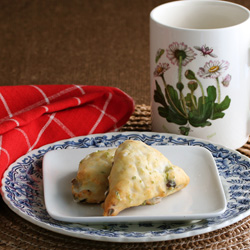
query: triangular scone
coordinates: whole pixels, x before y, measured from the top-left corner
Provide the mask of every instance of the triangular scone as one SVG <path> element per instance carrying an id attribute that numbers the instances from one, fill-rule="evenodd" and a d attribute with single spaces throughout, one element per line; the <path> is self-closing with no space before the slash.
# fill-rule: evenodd
<path id="1" fill-rule="evenodd" d="M 127 140 L 118 147 L 115 154 L 114 163 L 109 178 L 109 192 L 103 204 L 104 216 L 115 216 L 121 211 L 127 208 L 144 204 L 154 204 L 159 202 L 162 197 L 165 197 L 178 191 L 185 187 L 189 182 L 189 178 L 182 169 L 172 164 L 162 153 L 140 141 Z"/>
<path id="2" fill-rule="evenodd" d="M 103 202 L 105 198 L 105 194 L 108 189 L 109 184 L 108 179 L 113 162 L 115 152 L 116 148 L 113 149 L 103 150 L 91 153 L 92 154 L 87 155 L 84 159 L 80 161 L 78 170 L 76 178 L 72 180 L 72 193 L 75 200 L 76 201 L 91 203 L 98 203 Z"/>

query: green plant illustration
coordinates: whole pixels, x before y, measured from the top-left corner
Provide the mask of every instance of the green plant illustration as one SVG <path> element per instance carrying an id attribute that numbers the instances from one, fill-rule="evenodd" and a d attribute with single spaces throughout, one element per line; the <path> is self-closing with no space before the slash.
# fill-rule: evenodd
<path id="1" fill-rule="evenodd" d="M 204 127 L 212 125 L 212 120 L 220 119 L 224 117 L 225 113 L 223 111 L 229 108 L 231 100 L 227 95 L 222 101 L 221 98 L 221 85 L 227 87 L 231 80 L 231 75 L 227 74 L 224 78 L 222 75 L 229 67 L 229 62 L 222 60 L 209 60 L 202 68 L 201 66 L 195 74 L 191 69 L 187 69 L 183 72 L 187 64 L 193 60 L 195 60 L 197 55 L 194 50 L 183 43 L 173 42 L 166 50 L 166 56 L 177 69 L 177 83 L 173 84 L 167 84 L 167 74 L 170 67 L 169 63 L 166 62 L 157 64 L 154 73 L 155 78 L 154 102 L 161 104 L 158 108 L 158 112 L 161 117 L 165 118 L 168 122 L 180 125 L 179 129 L 182 135 L 188 135 L 192 126 L 195 127 Z M 194 46 L 195 49 L 201 52 L 200 56 L 209 57 L 218 57 L 212 53 L 212 49 L 204 45 L 200 47 Z M 158 63 L 165 50 L 159 49 L 156 54 L 155 62 Z M 201 79 L 210 79 L 212 84 L 205 89 L 204 88 Z M 197 89 L 200 89 L 200 96 L 197 96 Z M 162 87 L 159 85 L 161 80 Z"/>

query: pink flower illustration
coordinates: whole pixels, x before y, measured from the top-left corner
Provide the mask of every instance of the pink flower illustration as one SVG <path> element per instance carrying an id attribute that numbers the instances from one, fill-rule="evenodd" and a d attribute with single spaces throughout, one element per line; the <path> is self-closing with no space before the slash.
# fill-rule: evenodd
<path id="1" fill-rule="evenodd" d="M 217 55 L 213 54 L 213 49 L 205 45 L 200 46 L 202 47 L 196 46 L 194 46 L 194 48 L 201 52 L 202 56 L 206 57 L 208 55 L 212 57 L 215 57 L 216 59 Z"/>
<path id="2" fill-rule="evenodd" d="M 199 76 L 205 79 L 206 78 L 218 78 L 223 72 L 227 70 L 229 66 L 229 62 L 222 60 L 221 62 L 217 60 L 215 61 L 210 60 L 210 61 L 205 64 L 204 67 L 200 67 L 198 73 Z"/>
<path id="3" fill-rule="evenodd" d="M 231 75 L 227 74 L 226 76 L 222 81 L 223 86 L 228 87 L 231 80 Z"/>
<path id="4" fill-rule="evenodd" d="M 167 58 L 171 61 L 171 63 L 175 65 L 179 65 L 181 59 L 181 65 L 184 66 L 185 66 L 190 62 L 195 59 L 196 54 L 197 55 L 193 50 L 193 49 L 189 47 L 185 44 L 183 42 L 179 43 L 177 42 L 173 42 L 173 43 L 169 45 L 169 49 L 166 50 L 167 54 Z"/>
<path id="5" fill-rule="evenodd" d="M 162 75 L 170 68 L 168 63 L 159 63 L 156 67 L 154 72 L 154 76 L 156 77 L 160 76 L 164 76 Z"/>

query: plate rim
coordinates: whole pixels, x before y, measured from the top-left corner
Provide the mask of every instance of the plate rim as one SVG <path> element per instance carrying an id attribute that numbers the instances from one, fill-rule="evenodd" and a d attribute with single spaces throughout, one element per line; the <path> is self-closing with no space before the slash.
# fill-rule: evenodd
<path id="1" fill-rule="evenodd" d="M 27 155 L 36 153 L 40 150 L 47 148 L 59 143 L 63 143 L 69 141 L 74 141 L 78 139 L 100 137 L 106 136 L 106 137 L 114 135 L 114 136 L 121 135 L 139 135 L 154 136 L 152 135 L 163 136 L 168 138 L 170 137 L 176 139 L 181 138 L 187 140 L 192 140 L 206 144 L 213 145 L 219 149 L 223 149 L 232 152 L 237 155 L 242 159 L 250 163 L 250 159 L 246 156 L 237 151 L 218 144 L 213 143 L 207 140 L 202 139 L 188 136 L 183 136 L 175 134 L 152 132 L 129 131 L 125 132 L 114 132 L 81 136 L 76 137 L 57 141 L 52 143 L 50 143 L 31 151 L 24 155 L 18 158 L 15 162 L 11 164 L 5 172 L 3 176 L 2 181 L 1 192 L 3 200 L 9 208 L 21 217 L 26 220 L 36 225 L 51 231 L 61 234 L 75 237 L 79 238 L 99 241 L 114 242 L 150 242 L 163 241 L 175 239 L 179 239 L 193 236 L 209 232 L 226 227 L 239 221 L 250 215 L 250 209 L 241 213 L 232 219 L 224 221 L 222 223 L 210 226 L 196 230 L 182 233 L 174 234 L 170 234 L 163 236 L 151 236 L 147 238 L 146 232 L 144 237 L 123 236 L 117 237 L 112 237 L 100 235 L 83 234 L 82 232 L 70 232 L 64 229 L 60 228 L 53 227 L 47 223 L 42 222 L 36 219 L 30 217 L 25 214 L 11 204 L 5 194 L 3 190 L 4 186 L 5 186 L 4 181 L 8 173 L 15 164 L 19 161 L 27 157 Z M 97 228 L 96 231 L 100 231 Z"/>

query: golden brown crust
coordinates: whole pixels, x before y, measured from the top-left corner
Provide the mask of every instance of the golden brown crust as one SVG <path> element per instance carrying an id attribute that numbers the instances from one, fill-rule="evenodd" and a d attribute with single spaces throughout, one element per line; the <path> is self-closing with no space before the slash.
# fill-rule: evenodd
<path id="1" fill-rule="evenodd" d="M 99 203 L 105 200 L 105 192 L 107 191 L 109 183 L 108 182 L 108 176 L 109 176 L 113 161 L 115 152 L 116 149 L 109 149 L 107 150 L 103 150 L 92 153 L 84 158 L 79 164 L 79 166 L 76 178 L 72 180 L 72 193 L 75 200 L 90 203 Z"/>
<path id="2" fill-rule="evenodd" d="M 114 162 L 109 178 L 109 192 L 103 204 L 104 216 L 115 216 L 121 211 L 127 208 L 144 204 L 154 204 L 159 202 L 160 198 L 165 197 L 185 187 L 189 182 L 189 178 L 182 169 L 174 165 L 161 153 L 157 150 L 139 141 L 127 140 L 118 147 L 115 153 Z"/>

